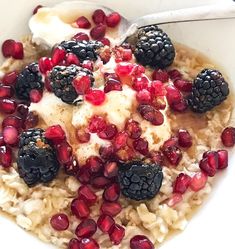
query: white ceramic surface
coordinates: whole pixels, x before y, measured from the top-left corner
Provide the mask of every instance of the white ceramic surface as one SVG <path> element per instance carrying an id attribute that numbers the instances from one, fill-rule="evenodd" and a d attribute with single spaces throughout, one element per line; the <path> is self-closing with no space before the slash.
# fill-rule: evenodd
<path id="1" fill-rule="evenodd" d="M 235 184 L 235 156 L 234 151 L 230 151 L 230 165 L 228 169 L 219 176 L 211 195 L 205 204 L 193 218 L 184 232 L 163 244 L 162 248 L 167 249 L 196 249 L 200 248 L 204 249 L 208 248 L 213 249 L 235 249 L 235 243 L 234 229 L 235 219 L 235 200 L 234 196 Z M 229 79 L 231 87 L 235 93 L 235 65 L 234 61 L 235 53 L 235 20 L 229 21 L 218 21 L 187 23 L 164 25 L 164 29 L 170 36 L 174 40 L 192 47 L 206 54 L 219 65 L 227 75 Z M 54 3 L 62 2 L 62 0 L 44 0 L 46 1 L 28 0 L 0 0 L 0 42 L 6 38 L 16 38 L 28 32 L 27 25 L 27 21 L 33 7 L 38 4 L 51 5 Z M 222 0 L 152 0 L 137 0 L 130 6 L 133 0 L 106 0 L 100 1 L 96 0 L 96 2 L 103 3 L 110 7 L 119 11 L 128 18 L 135 18 L 141 15 L 158 11 L 183 7 L 193 6 L 210 3 L 221 2 Z M 0 249 L 13 249 L 17 248 L 32 249 L 48 249 L 52 247 L 41 242 L 18 227 L 13 223 L 7 219 L 0 217 Z M 231 0 L 223 0 L 224 2 Z"/>

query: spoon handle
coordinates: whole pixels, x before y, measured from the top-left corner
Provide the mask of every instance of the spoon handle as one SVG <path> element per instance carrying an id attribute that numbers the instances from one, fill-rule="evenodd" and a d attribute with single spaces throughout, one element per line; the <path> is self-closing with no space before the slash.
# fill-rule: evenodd
<path id="1" fill-rule="evenodd" d="M 156 13 L 147 15 L 139 18 L 131 22 L 134 24 L 138 26 L 138 28 L 151 25 L 158 24 L 163 24 L 179 22 L 196 21 L 207 20 L 226 19 L 230 19 L 235 18 L 235 3 L 231 3 L 227 4 L 219 4 L 209 5 L 198 7 L 182 9 L 163 12 Z"/>

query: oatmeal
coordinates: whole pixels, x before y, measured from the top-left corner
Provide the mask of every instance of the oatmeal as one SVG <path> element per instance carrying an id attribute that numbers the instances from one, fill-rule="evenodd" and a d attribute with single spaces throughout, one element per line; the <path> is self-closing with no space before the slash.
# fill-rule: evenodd
<path id="1" fill-rule="evenodd" d="M 213 185 L 214 175 L 228 166 L 228 152 L 223 147 L 232 147 L 235 143 L 235 128 L 228 127 L 232 111 L 232 106 L 228 83 L 212 62 L 198 52 L 180 44 L 173 44 L 168 35 L 157 26 L 146 27 L 139 30 L 134 44 L 124 44 L 115 47 L 113 42 L 121 16 L 117 13 L 105 13 L 101 10 L 80 14 L 75 8 L 69 18 L 65 3 L 54 8 L 38 8 L 30 22 L 32 33 L 20 42 L 9 40 L 5 41 L 2 48 L 4 56 L 8 58 L 1 67 L 0 104 L 2 131 L 0 137 L 0 209 L 12 216 L 20 227 L 35 234 L 43 241 L 54 244 L 57 248 L 128 249 L 145 248 L 152 249 L 157 248 L 172 232 L 184 230 L 194 209 L 201 205 L 210 192 Z M 53 31 L 58 24 L 62 30 L 56 35 Z"/>

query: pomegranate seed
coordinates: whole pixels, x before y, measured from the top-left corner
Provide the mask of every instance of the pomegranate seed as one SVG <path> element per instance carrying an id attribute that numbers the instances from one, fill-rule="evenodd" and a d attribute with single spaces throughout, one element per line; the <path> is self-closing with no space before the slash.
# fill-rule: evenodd
<path id="1" fill-rule="evenodd" d="M 83 184 L 88 184 L 90 181 L 91 176 L 89 168 L 87 165 L 85 165 L 81 167 L 79 173 L 77 177 L 79 181 Z"/>
<path id="2" fill-rule="evenodd" d="M 169 147 L 177 146 L 178 142 L 178 138 L 176 137 L 171 137 L 171 138 L 165 141 L 162 147 L 163 150 L 167 149 Z"/>
<path id="3" fill-rule="evenodd" d="M 152 102 L 153 107 L 157 109 L 158 110 L 164 110 L 166 108 L 166 104 L 165 100 L 163 96 L 154 96 Z"/>
<path id="4" fill-rule="evenodd" d="M 7 86 L 6 84 L 6 86 L 2 85 L 2 87 L 0 84 L 0 98 L 9 98 L 13 96 L 14 92 L 11 86 Z"/>
<path id="5" fill-rule="evenodd" d="M 168 74 L 171 79 L 171 80 L 175 81 L 175 80 L 183 78 L 182 77 L 182 75 L 178 70 L 174 69 L 170 71 L 169 70 Z"/>
<path id="6" fill-rule="evenodd" d="M 11 99 L 3 98 L 5 99 L 0 99 L 0 111 L 7 114 L 11 114 L 15 112 L 17 104 L 16 106 L 16 104 L 15 100 Z"/>
<path id="7" fill-rule="evenodd" d="M 170 146 L 168 147 L 164 149 L 163 148 L 163 153 L 164 155 L 171 165 L 177 166 L 181 160 L 182 158 L 182 153 L 180 149 L 176 146 Z"/>
<path id="8" fill-rule="evenodd" d="M 50 221 L 51 226 L 56 230 L 59 231 L 63 231 L 68 229 L 69 225 L 69 220 L 66 214 L 60 213 L 58 214 L 53 215 Z"/>
<path id="9" fill-rule="evenodd" d="M 171 197 L 167 200 L 167 204 L 169 207 L 173 207 L 175 206 L 183 200 L 182 194 L 177 193 L 173 193 Z"/>
<path id="10" fill-rule="evenodd" d="M 121 203 L 115 202 L 103 202 L 101 206 L 101 209 L 100 209 L 103 215 L 104 214 L 109 215 L 113 217 L 120 213 L 122 209 L 121 205 L 119 204 Z"/>
<path id="11" fill-rule="evenodd" d="M 119 161 L 129 161 L 133 159 L 136 155 L 136 154 L 133 149 L 127 146 L 123 147 L 125 148 L 120 149 L 116 152 L 116 156 Z"/>
<path id="12" fill-rule="evenodd" d="M 105 82 L 106 81 L 110 79 L 112 79 L 120 82 L 120 78 L 114 73 L 109 73 L 105 72 L 104 75 Z"/>
<path id="13" fill-rule="evenodd" d="M 97 223 L 97 225 L 100 230 L 104 233 L 109 233 L 115 223 L 114 219 L 111 216 L 107 215 L 102 215 L 98 218 Z"/>
<path id="14" fill-rule="evenodd" d="M 71 161 L 72 153 L 72 147 L 65 141 L 61 143 L 56 145 L 57 155 L 58 159 L 61 164 L 65 164 L 70 162 Z"/>
<path id="15" fill-rule="evenodd" d="M 81 143 L 86 143 L 90 141 L 90 134 L 82 130 L 77 130 L 76 132 L 76 136 L 77 140 Z"/>
<path id="16" fill-rule="evenodd" d="M 91 88 L 91 80 L 89 76 L 81 76 L 80 78 L 80 76 L 76 78 L 73 81 L 73 85 L 76 91 L 79 95 L 83 95 L 87 93 L 88 93 L 88 92 Z"/>
<path id="17" fill-rule="evenodd" d="M 135 64 L 132 71 L 132 76 L 136 78 L 137 77 L 138 77 L 142 76 L 145 72 L 145 67 L 141 65 Z"/>
<path id="18" fill-rule="evenodd" d="M 38 10 L 42 8 L 44 6 L 41 5 L 39 5 L 35 7 L 33 11 L 33 15 L 37 14 Z"/>
<path id="19" fill-rule="evenodd" d="M 213 151 L 210 152 L 209 151 L 201 161 L 200 160 L 199 166 L 203 172 L 205 172 L 208 176 L 213 177 L 216 173 L 218 166 L 218 153 Z"/>
<path id="20" fill-rule="evenodd" d="M 166 94 L 166 92 L 164 84 L 160 81 L 156 80 L 157 81 L 153 81 L 151 84 L 151 86 L 150 90 L 153 96 L 165 96 Z"/>
<path id="21" fill-rule="evenodd" d="M 181 91 L 186 92 L 191 92 L 192 90 L 192 83 L 186 80 L 180 79 L 176 79 L 174 82 L 174 86 Z"/>
<path id="22" fill-rule="evenodd" d="M 118 80 L 112 79 L 108 79 L 105 84 L 104 91 L 106 93 L 110 92 L 111 91 L 122 91 L 122 86 L 120 81 Z"/>
<path id="23" fill-rule="evenodd" d="M 192 146 L 192 138 L 188 131 L 183 129 L 180 129 L 178 132 L 178 142 L 180 146 L 184 148 L 188 148 Z"/>
<path id="24" fill-rule="evenodd" d="M 228 151 L 224 150 L 219 150 L 217 151 L 218 155 L 218 169 L 223 169 L 228 167 Z"/>
<path id="25" fill-rule="evenodd" d="M 91 71 L 93 71 L 94 67 L 94 63 L 92 61 L 88 60 L 84 60 L 82 64 L 82 67 L 87 69 Z"/>
<path id="26" fill-rule="evenodd" d="M 170 85 L 166 87 L 167 92 L 166 97 L 168 102 L 170 106 L 172 106 L 176 104 L 180 103 L 181 99 L 182 101 L 182 96 L 179 90 L 173 86 Z"/>
<path id="27" fill-rule="evenodd" d="M 91 156 L 87 159 L 86 163 L 89 168 L 90 172 L 92 173 L 96 173 L 100 172 L 103 168 L 103 163 L 101 159 L 99 157 L 95 156 Z"/>
<path id="28" fill-rule="evenodd" d="M 45 82 L 45 87 L 48 92 L 52 92 L 51 82 L 49 77 L 49 73 L 47 73 L 47 75 L 45 77 L 44 84 Z"/>
<path id="29" fill-rule="evenodd" d="M 114 146 L 112 145 L 108 145 L 110 146 L 101 146 L 99 150 L 99 155 L 100 153 L 101 158 L 107 160 L 113 158 L 114 152 Z"/>
<path id="30" fill-rule="evenodd" d="M 168 73 L 164 70 L 163 70 L 157 69 L 159 70 L 155 70 L 152 75 L 152 79 L 154 80 L 161 81 L 163 83 L 164 83 L 168 82 L 169 78 L 169 77 Z"/>
<path id="31" fill-rule="evenodd" d="M 104 176 L 108 178 L 112 178 L 117 176 L 118 172 L 118 166 L 116 162 L 109 162 L 105 164 L 104 169 Z"/>
<path id="32" fill-rule="evenodd" d="M 8 126 L 4 128 L 2 133 L 3 135 L 4 142 L 8 145 L 16 145 L 18 141 L 18 131 L 15 127 L 11 126 Z"/>
<path id="33" fill-rule="evenodd" d="M 28 106 L 24 104 L 20 104 L 18 105 L 16 110 L 17 114 L 18 115 L 23 119 L 25 119 L 27 117 L 29 110 L 28 111 Z"/>
<path id="34" fill-rule="evenodd" d="M 14 49 L 15 41 L 11 39 L 7 39 L 9 40 L 5 40 L 2 45 L 2 52 L 3 56 L 7 58 L 12 56 L 13 52 L 14 54 Z"/>
<path id="35" fill-rule="evenodd" d="M 98 244 L 94 239 L 90 238 L 85 238 L 81 240 L 79 244 L 79 249 L 98 249 L 100 248 Z"/>
<path id="36" fill-rule="evenodd" d="M 102 176 L 98 176 L 98 177 L 93 178 L 91 182 L 92 186 L 93 187 L 98 189 L 102 189 L 110 184 L 111 180 L 110 182 L 110 179 L 108 179 Z"/>
<path id="37" fill-rule="evenodd" d="M 56 144 L 63 141 L 64 139 L 65 141 L 66 136 L 64 131 L 60 125 L 54 125 L 49 127 L 48 127 L 45 132 L 45 137 L 50 140 L 54 143 Z"/>
<path id="38" fill-rule="evenodd" d="M 15 42 L 14 47 L 14 51 L 12 55 L 12 56 L 14 59 L 18 59 L 20 60 L 24 58 L 24 51 L 23 44 L 20 42 Z"/>
<path id="39" fill-rule="evenodd" d="M 106 121 L 102 117 L 94 115 L 91 119 L 89 123 L 89 124 L 88 128 L 91 133 L 95 133 L 100 132 L 105 129 L 106 125 Z"/>
<path id="40" fill-rule="evenodd" d="M 0 149 L 0 161 L 1 165 L 5 168 L 9 168 L 11 166 L 12 160 L 12 152 L 11 148 L 10 148 L 6 146 L 1 146 Z"/>
<path id="41" fill-rule="evenodd" d="M 85 29 L 89 29 L 91 27 L 91 23 L 89 21 L 85 16 L 83 16 L 79 17 L 76 21 L 76 23 L 79 28 Z"/>
<path id="42" fill-rule="evenodd" d="M 94 105 L 100 105 L 104 103 L 102 102 L 104 102 L 106 98 L 105 93 L 101 90 L 90 90 L 85 96 L 86 101 L 87 101 Z"/>
<path id="43" fill-rule="evenodd" d="M 2 80 L 2 83 L 5 85 L 14 86 L 18 77 L 18 73 L 15 71 L 5 74 Z"/>
<path id="44" fill-rule="evenodd" d="M 228 127 L 224 129 L 221 135 L 221 139 L 224 146 L 227 147 L 233 147 L 235 144 L 235 128 L 233 127 Z"/>
<path id="45" fill-rule="evenodd" d="M 39 68 L 41 73 L 44 74 L 45 74 L 53 68 L 53 63 L 51 59 L 52 58 L 45 57 L 41 57 L 43 58 L 40 58 L 38 62 L 39 64 Z"/>
<path id="46" fill-rule="evenodd" d="M 90 188 L 91 187 L 85 186 L 81 186 L 78 190 L 78 198 L 83 200 L 87 203 L 89 204 L 87 205 L 93 205 L 95 204 L 97 200 L 97 196 L 96 195 Z"/>
<path id="47" fill-rule="evenodd" d="M 130 248 L 133 249 L 154 249 L 154 246 L 152 242 L 145 236 L 141 235 L 136 235 L 138 236 L 134 236 L 130 241 Z"/>
<path id="48" fill-rule="evenodd" d="M 4 146 L 5 144 L 2 133 L 0 133 L 0 146 Z"/>
<path id="49" fill-rule="evenodd" d="M 163 152 L 157 151 L 151 151 L 149 156 L 150 156 L 152 162 L 156 163 L 157 164 L 162 165 L 163 163 L 164 157 L 162 153 Z"/>
<path id="50" fill-rule="evenodd" d="M 88 218 L 89 214 L 90 216 L 90 212 L 89 208 L 85 202 L 85 201 L 77 199 L 74 199 L 71 204 L 71 210 L 74 215 L 78 218 L 81 219 Z"/>
<path id="51" fill-rule="evenodd" d="M 2 126 L 3 128 L 7 126 L 12 126 L 16 128 L 18 130 L 20 130 L 22 127 L 22 118 L 14 115 L 11 115 L 7 116 L 3 119 L 2 124 Z M 20 114 L 22 113 L 19 113 L 17 110 L 18 114 Z M 28 108 L 27 105 L 26 107 Z M 22 116 L 24 115 L 20 115 Z M 20 105 L 19 106 L 20 108 Z"/>
<path id="52" fill-rule="evenodd" d="M 104 37 L 105 38 L 100 39 L 99 41 L 103 43 L 103 45 L 108 46 L 112 45 L 111 44 L 110 40 L 109 39 Z"/>
<path id="53" fill-rule="evenodd" d="M 79 238 L 88 238 L 94 235 L 97 229 L 97 225 L 95 221 L 92 219 L 86 219 L 82 221 L 77 227 L 75 231 L 76 236 Z"/>
<path id="54" fill-rule="evenodd" d="M 160 111 L 149 105 L 140 105 L 138 108 L 138 110 L 141 115 L 144 119 L 148 121 L 152 124 L 158 126 L 158 125 L 162 125 L 164 122 L 164 117 L 162 113 Z"/>
<path id="55" fill-rule="evenodd" d="M 119 245 L 123 239 L 125 235 L 125 229 L 121 226 L 117 224 L 115 224 L 112 228 L 109 234 L 110 239 L 114 245 Z"/>
<path id="56" fill-rule="evenodd" d="M 114 141 L 114 146 L 116 150 L 118 150 L 124 147 L 125 145 L 126 147 L 128 136 L 129 135 L 125 132 L 119 132 L 115 138 Z"/>
<path id="57" fill-rule="evenodd" d="M 138 93 L 137 91 L 136 97 L 137 101 L 141 104 L 147 104 L 151 103 L 152 97 L 151 99 L 151 94 L 148 90 L 144 89 L 142 91 L 141 89 Z"/>
<path id="58" fill-rule="evenodd" d="M 185 193 L 189 186 L 191 181 L 191 177 L 183 173 L 180 173 L 177 177 L 173 185 L 174 185 L 174 193 L 178 193 L 183 194 Z"/>
<path id="59" fill-rule="evenodd" d="M 125 130 L 128 134 L 130 138 L 135 139 L 136 139 L 140 138 L 142 131 L 142 130 L 139 123 L 136 121 L 131 119 L 127 121 L 125 125 Z"/>
<path id="60" fill-rule="evenodd" d="M 132 71 L 134 67 L 134 65 L 130 63 L 126 62 L 120 62 L 122 63 L 118 63 L 116 66 L 116 67 L 115 71 L 116 73 L 119 77 L 122 76 L 127 76 L 131 75 Z"/>
<path id="61" fill-rule="evenodd" d="M 99 40 L 103 38 L 104 38 L 106 31 L 106 26 L 102 24 L 98 24 L 98 25 L 91 29 L 90 34 L 91 37 L 95 40 Z"/>
<path id="62" fill-rule="evenodd" d="M 111 13 L 111 14 L 107 16 L 106 21 L 107 26 L 113 28 L 117 26 L 120 22 L 121 21 L 121 17 L 119 13 L 115 12 Z"/>
<path id="63" fill-rule="evenodd" d="M 36 89 L 34 89 L 30 91 L 30 101 L 33 103 L 37 103 L 41 101 L 42 97 L 42 92 Z"/>
<path id="64" fill-rule="evenodd" d="M 177 112 L 184 112 L 188 107 L 187 101 L 185 99 L 181 99 L 179 103 L 175 103 L 170 106 L 172 110 L 176 111 Z"/>
<path id="65" fill-rule="evenodd" d="M 52 59 L 51 59 L 54 66 L 59 64 L 60 63 L 65 59 L 66 53 L 65 49 L 64 49 L 60 47 L 56 47 L 53 52 L 52 55 Z"/>
<path id="66" fill-rule="evenodd" d="M 70 240 L 68 247 L 70 249 L 80 249 L 79 243 L 81 242 L 77 239 L 74 239 L 74 238 Z"/>
<path id="67" fill-rule="evenodd" d="M 96 10 L 95 10 L 92 16 L 92 18 L 95 24 L 105 24 L 106 17 L 105 13 L 102 9 L 98 9 Z"/>
<path id="68" fill-rule="evenodd" d="M 110 202 L 114 202 L 118 200 L 120 195 L 120 186 L 116 183 L 115 183 L 111 185 L 106 188 L 103 194 L 103 199 Z"/>
<path id="69" fill-rule="evenodd" d="M 77 41 L 81 41 L 86 40 L 84 41 L 89 41 L 89 36 L 86 34 L 82 32 L 77 33 L 76 35 L 74 35 L 72 39 L 76 40 Z"/>
<path id="70" fill-rule="evenodd" d="M 80 62 L 78 58 L 75 54 L 71 53 L 67 53 L 65 57 L 65 62 L 67 66 L 74 64 L 75 65 L 80 65 Z"/>
<path id="71" fill-rule="evenodd" d="M 131 49 L 124 49 L 122 55 L 122 60 L 125 61 L 130 61 L 132 58 L 133 54 Z"/>
<path id="72" fill-rule="evenodd" d="M 208 177 L 204 172 L 197 172 L 192 178 L 190 184 L 190 189 L 196 192 L 197 192 L 205 187 Z"/>
<path id="73" fill-rule="evenodd" d="M 134 79 L 133 83 L 132 88 L 137 91 L 141 91 L 141 90 L 149 88 L 148 87 L 149 82 L 147 78 L 148 77 L 142 76 L 140 77 L 138 77 Z"/>
<path id="74" fill-rule="evenodd" d="M 133 146 L 135 150 L 144 155 L 147 155 L 149 151 L 148 146 L 148 141 L 142 138 L 140 138 L 134 141 L 133 142 Z"/>
<path id="75" fill-rule="evenodd" d="M 68 163 L 64 164 L 64 169 L 66 174 L 69 175 L 73 176 L 77 176 L 78 173 L 80 168 L 79 165 L 79 164 L 76 158 L 74 156 Z"/>
<path id="76" fill-rule="evenodd" d="M 25 120 L 24 125 L 25 129 L 27 129 L 32 128 L 37 126 L 39 121 L 39 118 L 36 112 L 29 112 Z"/>
<path id="77" fill-rule="evenodd" d="M 107 125 L 106 125 L 105 129 L 98 133 L 98 136 L 102 139 L 111 140 L 116 136 L 117 132 L 117 127 L 113 124 L 109 124 Z"/>

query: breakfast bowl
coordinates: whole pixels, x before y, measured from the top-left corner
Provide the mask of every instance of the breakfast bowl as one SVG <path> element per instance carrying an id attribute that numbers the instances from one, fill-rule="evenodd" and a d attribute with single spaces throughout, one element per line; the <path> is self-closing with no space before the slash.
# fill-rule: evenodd
<path id="1" fill-rule="evenodd" d="M 11 38 L 13 46 L 24 45 L 24 56 L 20 53 L 4 54 L 7 59 L 2 56 L 1 79 L 5 85 L 9 84 L 4 75 L 16 70 L 19 74 L 15 86 L 18 106 L 30 102 L 29 113 L 37 114 L 39 119 L 38 124 L 33 116 L 27 117 L 20 133 L 20 145 L 16 146 L 11 132 L 17 130 L 9 117 L 1 116 L 3 122 L 4 146 L 14 151 L 13 167 L 0 168 L 0 206 L 2 210 L 0 230 L 2 235 L 2 245 L 12 248 L 18 246 L 26 248 L 67 248 L 70 243 L 70 248 L 100 248 L 114 248 L 128 249 L 132 239 L 131 248 L 178 248 L 219 247 L 233 248 L 235 242 L 232 231 L 235 203 L 229 192 L 234 186 L 234 148 L 225 148 L 233 145 L 234 134 L 230 138 L 230 133 L 235 131 L 231 128 L 223 132 L 226 127 L 234 126 L 233 109 L 233 98 L 235 75 L 233 56 L 235 37 L 233 32 L 235 20 L 216 20 L 166 24 L 146 30 L 139 34 L 139 39 L 149 39 L 149 35 L 160 37 L 163 31 L 171 38 L 164 38 L 169 48 L 168 58 L 149 62 L 144 55 L 138 56 L 144 45 L 140 41 L 133 49 L 128 44 L 121 48 L 116 47 L 110 52 L 106 39 L 96 43 L 84 60 L 68 43 L 69 37 L 63 37 L 63 33 L 60 25 L 54 26 L 46 33 L 44 28 L 40 30 L 43 18 L 49 14 L 46 24 L 50 27 L 50 12 L 61 8 L 52 6 L 64 1 L 41 1 L 50 9 L 39 8 L 32 18 L 32 11 L 39 2 L 35 1 L 26 2 L 22 0 L 16 3 L 8 14 L 2 13 L 2 18 L 6 15 L 8 21 L 1 24 L 2 28 L 1 42 Z M 128 1 L 99 1 L 103 4 L 131 19 L 153 12 L 200 5 L 194 1 L 158 3 L 149 0 L 132 6 L 132 10 L 127 9 Z M 28 167 L 32 167 L 32 161 L 28 162 L 28 155 L 35 154 L 35 147 L 46 150 L 40 160 L 52 170 L 35 178 L 35 171 L 31 171 L 33 178 L 27 172 Z M 195 95 L 207 95 L 199 87 L 201 81 L 205 82 L 205 77 L 214 82 L 210 89 L 215 93 L 214 87 L 219 87 L 220 95 L 219 101 L 209 100 L 209 108 L 203 98 L 197 103 Z M 75 98 L 61 93 L 61 83 L 68 72 L 74 74 L 75 69 L 77 79 L 73 83 Z M 133 187 L 123 179 L 143 184 L 146 170 L 155 183 L 147 185 L 148 191 L 138 192 L 138 186 Z M 105 95 L 95 94 L 93 89 L 81 93 L 84 89 L 78 88 L 81 78 L 101 91 L 103 83 Z M 72 171 L 77 167 L 75 158 L 69 166 L 66 157 L 68 152 L 63 149 L 72 148 L 80 166 L 80 173 Z M 116 154 L 107 160 L 100 150 L 111 145 L 115 146 Z M 100 173 L 98 167 L 110 169 L 118 164 L 119 168 L 118 180 L 107 172 Z M 30 71 L 36 78 L 37 87 L 25 86 L 31 79 L 23 75 L 23 70 Z M 71 56 L 65 62 L 59 61 L 55 53 L 64 51 Z M 148 93 L 159 96 L 162 101 L 149 104 Z M 90 210 L 91 219 L 87 222 L 89 215 L 79 212 L 80 205 Z M 82 221 L 85 229 L 98 230 L 93 237 L 97 243 L 88 238 L 96 231 L 82 231 L 81 226 Z M 127 136 L 127 152 L 119 145 Z M 67 23 L 62 19 L 67 26 L 76 28 L 75 18 Z M 13 116 L 15 111 L 8 111 L 0 102 L 0 109 Z M 89 172 L 88 179 L 81 166 L 89 165 Z M 146 113 L 152 113 L 153 108 L 158 118 L 151 119 Z M 109 229 L 103 225 L 107 219 L 114 225 Z M 0 6 L 9 11 L 10 6 L 4 1 Z M 22 5 L 26 6 L 24 13 L 16 14 Z M 130 68 L 138 75 L 125 75 Z M 116 84 L 114 88 L 106 85 L 109 80 Z M 218 1 L 204 1 L 199 4 L 213 4 Z M 90 199 L 85 195 L 84 190 L 91 191 Z M 88 247 L 83 247 L 78 243 L 88 243 L 83 240 L 89 241 Z M 100 128 L 103 124 L 113 135 Z M 119 183 L 122 194 L 118 203 Z M 84 15 L 91 21 L 92 12 Z M 47 37 L 53 37 L 53 42 L 49 45 Z M 47 87 L 42 96 L 42 83 Z M 141 88 L 147 78 L 147 88 Z M 39 68 L 32 63 L 39 60 Z M 40 238 L 44 243 L 33 237 L 30 233 Z M 127 128 L 130 123 L 135 132 Z M 226 162 L 227 150 L 229 159 L 228 166 Z M 78 244 L 81 247 L 73 247 L 71 243 Z M 129 174 L 141 179 L 132 179 Z M 146 153 L 146 139 L 149 147 Z M 136 66 L 135 56 L 140 66 Z M 111 23 L 108 29 L 112 34 Z M 186 111 L 185 102 L 189 103 Z M 73 237 L 78 239 L 69 242 Z M 113 198 L 113 192 L 118 196 Z M 80 10 L 78 17 L 82 15 Z"/>

